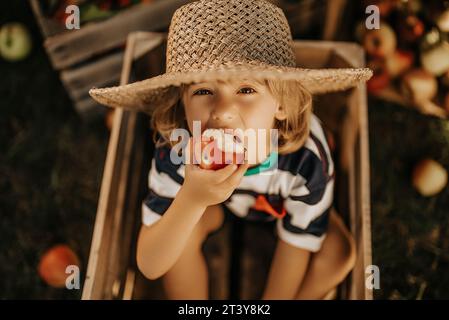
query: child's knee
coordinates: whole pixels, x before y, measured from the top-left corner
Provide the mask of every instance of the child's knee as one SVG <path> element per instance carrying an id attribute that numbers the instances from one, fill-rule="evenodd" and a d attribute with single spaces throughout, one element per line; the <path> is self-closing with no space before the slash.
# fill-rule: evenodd
<path id="1" fill-rule="evenodd" d="M 337 264 L 339 272 L 342 276 L 342 277 L 346 277 L 349 273 L 354 267 L 356 260 L 357 255 L 355 242 L 354 238 L 350 232 L 346 228 L 344 225 L 341 225 L 342 229 L 339 230 L 339 235 L 340 241 L 337 250 L 338 253 L 337 258 Z"/>
<path id="2" fill-rule="evenodd" d="M 351 233 L 350 234 L 349 232 L 345 234 L 344 239 L 343 257 L 344 257 L 343 261 L 343 265 L 344 273 L 348 274 L 354 267 L 356 260 L 357 255 L 355 242 L 354 238 Z"/>
<path id="3" fill-rule="evenodd" d="M 340 217 L 333 213 L 331 213 L 330 226 L 328 236 L 329 238 L 327 243 L 328 247 L 326 251 L 329 256 L 327 260 L 333 265 L 336 274 L 342 281 L 353 268 L 355 264 L 357 255 L 355 242 L 354 238 Z"/>

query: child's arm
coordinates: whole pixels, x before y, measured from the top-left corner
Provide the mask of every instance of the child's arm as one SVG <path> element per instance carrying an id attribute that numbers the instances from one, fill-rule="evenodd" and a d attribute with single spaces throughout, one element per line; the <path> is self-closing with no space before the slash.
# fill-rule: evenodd
<path id="1" fill-rule="evenodd" d="M 160 220 L 148 227 L 142 226 L 139 236 L 137 247 L 137 264 L 142 273 L 149 279 L 155 279 L 163 275 L 172 267 L 179 257 L 191 233 L 208 206 L 223 202 L 229 197 L 240 182 L 248 166 L 244 163 L 237 170 L 235 165 L 229 165 L 218 171 L 204 170 L 192 164 L 187 164 L 185 170 L 185 180 L 172 203 Z"/>

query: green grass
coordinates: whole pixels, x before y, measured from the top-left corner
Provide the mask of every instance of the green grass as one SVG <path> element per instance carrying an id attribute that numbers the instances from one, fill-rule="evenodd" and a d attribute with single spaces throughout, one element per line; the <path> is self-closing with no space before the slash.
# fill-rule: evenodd
<path id="1" fill-rule="evenodd" d="M 379 266 L 381 273 L 381 289 L 375 292 L 376 298 L 393 299 L 436 299 L 449 298 L 449 243 L 448 239 L 449 215 L 449 191 L 447 187 L 435 197 L 425 198 L 419 195 L 411 185 L 411 173 L 416 162 L 425 157 L 429 157 L 438 161 L 448 170 L 449 166 L 449 122 L 435 118 L 424 116 L 413 110 L 372 99 L 369 103 L 370 131 L 372 214 L 373 252 L 374 264 Z"/>
<path id="2" fill-rule="evenodd" d="M 76 114 L 56 72 L 52 69 L 42 45 L 42 39 L 26 1 L 0 2 L 0 25 L 9 21 L 21 21 L 31 30 L 35 47 L 30 56 L 22 62 L 10 63 L 0 59 L 0 212 L 0 273 L 2 277 L 0 284 L 0 298 L 53 299 L 78 299 L 82 295 L 80 290 L 53 289 L 44 284 L 38 276 L 36 271 L 40 256 L 49 247 L 58 243 L 67 243 L 76 251 L 82 262 L 82 279 L 86 269 L 106 148 L 108 133 L 101 119 L 86 123 Z"/>

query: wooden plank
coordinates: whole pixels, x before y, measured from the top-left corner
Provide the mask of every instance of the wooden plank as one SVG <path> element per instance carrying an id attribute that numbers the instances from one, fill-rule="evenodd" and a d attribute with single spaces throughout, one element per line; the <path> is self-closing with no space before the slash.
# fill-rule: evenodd
<path id="1" fill-rule="evenodd" d="M 338 93 L 344 99 L 349 99 L 350 108 L 345 116 L 349 119 L 343 126 L 352 129 L 342 133 L 343 137 L 350 133 L 357 138 L 349 141 L 349 146 L 350 167 L 348 171 L 348 183 L 344 184 L 346 190 L 341 190 L 341 194 L 346 194 L 348 198 L 346 202 L 347 211 L 351 217 L 351 229 L 356 239 L 360 255 L 355 269 L 346 283 L 349 290 L 343 291 L 343 298 L 371 298 L 370 293 L 364 290 L 364 267 L 371 262 L 369 195 L 369 165 L 366 102 L 366 92 L 359 88 L 354 90 L 352 95 L 346 96 L 346 93 Z M 244 243 L 251 245 L 242 246 L 241 277 L 240 297 L 244 299 L 258 298 L 262 293 L 275 243 L 271 234 L 259 229 L 255 225 L 251 225 L 243 231 Z M 211 297 L 221 299 L 229 297 L 230 292 L 225 284 L 230 280 L 229 270 L 222 267 L 229 262 L 231 252 L 229 250 L 229 230 L 223 229 L 205 242 L 204 251 L 211 274 Z M 123 270 L 129 266 L 134 270 L 134 243 L 128 251 L 129 244 L 125 244 L 120 249 L 117 245 L 113 251 L 114 258 L 109 257 L 108 262 L 104 262 L 105 257 L 91 256 L 92 263 L 101 258 L 103 262 L 97 261 L 98 269 L 110 269 L 110 279 L 99 285 L 99 291 L 103 290 L 103 297 L 107 297 L 105 291 L 108 286 L 111 293 L 113 283 L 117 283 L 117 290 L 125 292 L 126 284 L 125 279 L 127 274 Z M 164 298 L 163 290 L 161 281 L 148 281 L 137 271 L 133 295 L 133 298 Z M 324 53 L 320 55 L 321 63 L 316 57 L 313 63 L 324 65 L 328 63 L 345 66 L 345 54 L 344 45 L 337 50 L 330 49 L 337 46 L 333 43 L 317 43 L 315 48 L 321 48 Z M 136 191 L 115 191 L 116 194 L 122 194 L 119 201 L 126 209 L 130 204 L 135 206 L 129 211 L 136 212 L 135 203 L 125 197 L 135 198 Z M 132 232 L 125 224 L 122 215 L 115 223 L 115 234 L 128 228 L 126 233 L 137 232 L 137 227 Z M 120 267 L 108 268 L 107 263 L 116 262 Z M 135 130 L 135 137 L 144 136 L 144 131 Z M 356 52 L 357 48 L 349 45 L 346 52 Z M 256 234 L 261 240 L 257 243 L 251 242 Z M 307 42 L 303 45 L 307 48 L 313 47 L 313 43 Z M 148 137 L 135 145 L 144 144 Z M 116 157 L 121 157 L 122 150 L 116 153 Z M 145 39 L 145 33 L 140 33 L 141 39 Z M 301 43 L 296 43 L 297 48 L 301 48 Z M 358 59 L 348 58 L 353 63 Z M 129 137 L 121 142 L 133 140 Z M 129 241 L 130 237 L 127 235 L 123 238 Z M 342 138 L 342 143 L 348 143 L 348 141 Z M 108 217 L 109 220 L 114 219 L 113 215 Z M 94 240 L 98 239 L 98 235 L 94 235 Z M 122 186 L 130 185 L 122 182 Z M 95 296 L 95 290 L 90 296 Z M 123 158 L 116 161 L 123 162 Z M 104 241 L 109 240 L 103 236 Z M 133 260 L 127 260 L 126 256 Z M 97 271 L 98 276 L 102 275 Z M 146 43 L 137 41 L 136 43 Z M 337 51 L 339 56 L 335 56 Z"/>
<path id="2" fill-rule="evenodd" d="M 61 77 L 63 84 L 66 88 L 75 106 L 75 108 L 80 115 L 87 118 L 93 117 L 94 115 L 103 114 L 106 108 L 98 104 L 88 95 L 88 91 L 93 87 L 111 86 L 119 84 L 119 82 L 124 53 L 120 52 L 105 58 L 100 62 L 96 63 L 92 63 L 82 67 L 61 72 Z M 166 38 L 166 33 L 145 32 L 145 33 L 135 32 L 135 37 L 139 39 L 138 44 L 135 49 L 133 59 L 138 59 L 147 52 L 161 45 Z"/>
<path id="3" fill-rule="evenodd" d="M 122 299 L 125 300 L 131 300 L 134 289 L 135 281 L 135 271 L 131 269 L 130 268 L 127 272 L 123 295 Z"/>
<path id="4" fill-rule="evenodd" d="M 358 255 L 355 267 L 349 278 L 349 291 L 347 297 L 349 299 L 373 299 L 373 295 L 372 290 L 368 290 L 365 285 L 365 273 L 366 267 L 372 264 L 371 223 L 370 196 L 370 188 L 369 139 L 369 128 L 368 119 L 366 86 L 361 85 L 354 89 L 349 99 L 348 104 L 350 113 L 347 118 L 348 135 L 342 139 L 342 142 L 353 146 L 352 155 L 347 164 L 342 164 L 349 166 L 350 193 L 351 219 L 350 223 L 351 231 L 355 238 L 358 251 Z M 364 57 L 364 53 L 360 46 L 354 45 L 337 46 L 336 52 L 342 57 L 346 59 L 351 66 L 356 67 L 361 67 L 365 65 Z"/>
<path id="5" fill-rule="evenodd" d="M 68 69 L 61 71 L 60 76 L 65 87 L 73 100 L 77 100 L 84 96 L 88 95 L 88 91 L 95 86 L 99 87 L 111 84 L 117 85 L 120 80 L 120 75 L 122 67 L 124 52 L 120 51 L 84 65 L 77 68 Z"/>
<path id="6" fill-rule="evenodd" d="M 357 92 L 358 96 L 359 116 L 360 128 L 359 132 L 358 149 L 356 162 L 359 167 L 357 178 L 358 202 L 358 216 L 360 220 L 356 231 L 360 233 L 360 247 L 365 249 L 359 254 L 353 274 L 353 277 L 358 277 L 358 279 L 353 281 L 353 285 L 350 293 L 349 298 L 354 299 L 361 299 L 359 298 L 373 300 L 373 292 L 365 287 L 365 280 L 366 276 L 365 271 L 367 266 L 372 265 L 371 218 L 370 189 L 370 178 L 369 145 L 369 132 L 368 115 L 366 97 L 366 87 L 360 87 Z"/>
<path id="7" fill-rule="evenodd" d="M 63 69 L 92 57 L 98 54 L 120 46 L 124 44 L 127 36 L 130 32 L 140 30 L 148 30 L 157 31 L 166 28 L 169 24 L 174 11 L 189 0 L 164 0 L 155 2 L 151 4 L 142 4 L 136 5 L 102 22 L 91 23 L 87 24 L 78 30 L 51 37 L 45 40 L 45 46 L 55 69 Z"/>
<path id="8" fill-rule="evenodd" d="M 120 51 L 76 68 L 71 68 L 61 71 L 60 76 L 72 99 L 76 101 L 88 95 L 88 91 L 94 86 L 99 87 L 109 85 L 118 85 L 123 64 L 124 52 Z M 134 34 L 139 45 L 135 49 L 133 55 L 133 60 L 137 59 L 147 52 L 161 44 L 165 39 L 166 35 L 163 33 L 143 33 L 139 32 Z"/>
<path id="9" fill-rule="evenodd" d="M 125 138 L 126 131 L 122 129 L 123 109 L 117 109 L 114 114 L 114 124 L 111 131 L 111 135 L 108 147 L 97 212 L 86 277 L 83 289 L 82 299 L 101 299 L 108 296 L 113 293 L 104 289 L 107 276 L 109 248 L 111 244 L 111 226 L 115 204 L 115 199 L 117 191 L 116 187 L 121 184 L 118 175 L 123 157 L 119 156 L 123 153 L 123 142 Z M 122 76 L 121 83 L 125 84 L 129 77 L 132 59 L 125 60 Z M 125 57 L 132 57 L 133 48 L 130 44 L 125 51 Z"/>
<path id="10" fill-rule="evenodd" d="M 327 0 L 326 13 L 325 21 L 322 38 L 327 41 L 331 40 L 335 40 L 337 34 L 340 28 L 341 21 L 343 14 L 347 1 L 345 0 Z"/>
<path id="11" fill-rule="evenodd" d="M 229 291 L 230 275 L 229 264 L 231 257 L 230 239 L 231 225 L 227 220 L 222 228 L 208 237 L 204 243 L 202 250 L 208 267 L 209 275 L 209 293 L 210 299 L 217 299 L 222 300 L 229 299 Z"/>
<path id="12" fill-rule="evenodd" d="M 84 285 L 82 299 L 88 299 L 113 298 L 114 283 L 118 283 L 118 287 L 121 288 L 120 268 L 126 267 L 122 260 L 121 266 L 114 262 L 120 261 L 120 257 L 125 255 L 126 247 L 120 251 L 121 240 L 128 241 L 130 240 L 120 238 L 123 230 L 122 223 L 127 203 L 128 179 L 131 168 L 131 156 L 135 140 L 134 136 L 137 122 L 136 113 L 117 109 L 114 116 L 114 122 L 109 143 L 99 201 L 85 284 Z M 121 84 L 126 84 L 130 78 L 132 60 L 142 55 L 142 47 L 135 51 L 136 38 L 143 39 L 141 34 L 136 35 L 130 34 L 126 48 L 121 78 Z M 148 41 L 154 46 L 160 44 L 163 38 L 159 34 L 151 33 L 146 35 L 147 39 L 158 39 L 158 41 Z M 145 46 L 146 50 L 151 50 L 152 46 Z M 131 192 L 131 196 L 135 198 L 135 192 Z M 137 157 L 137 163 L 143 159 Z"/>
<path id="13" fill-rule="evenodd" d="M 265 287 L 277 241 L 275 235 L 275 223 L 251 222 L 245 222 L 243 232 L 243 242 L 241 256 L 240 289 L 239 298 L 244 300 L 251 299 L 261 299 Z"/>
<path id="14" fill-rule="evenodd" d="M 29 0 L 30 5 L 40 28 L 45 39 L 49 37 L 59 33 L 69 31 L 58 22 L 52 19 L 49 19 L 45 17 L 42 11 L 38 0 Z"/>

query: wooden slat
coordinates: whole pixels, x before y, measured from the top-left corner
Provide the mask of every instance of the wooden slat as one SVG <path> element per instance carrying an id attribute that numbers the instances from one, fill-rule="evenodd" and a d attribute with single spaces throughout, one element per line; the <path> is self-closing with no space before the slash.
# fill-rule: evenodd
<path id="1" fill-rule="evenodd" d="M 114 115 L 114 122 L 108 147 L 97 212 L 85 283 L 83 289 L 82 299 L 89 299 L 112 298 L 112 285 L 117 275 L 114 266 L 110 266 L 111 259 L 116 259 L 117 248 L 113 241 L 117 239 L 120 227 L 121 216 L 123 213 L 124 201 L 123 186 L 127 180 L 122 180 L 127 174 L 127 167 L 129 170 L 129 161 L 130 148 L 129 146 L 131 139 L 128 134 L 130 129 L 132 133 L 135 121 L 129 121 L 129 115 L 135 113 L 125 112 L 121 109 L 117 109 Z M 125 54 L 125 62 L 122 72 L 121 83 L 126 84 L 130 77 L 131 65 L 133 59 L 135 38 L 131 36 Z M 127 127 L 130 123 L 131 127 Z"/>
<path id="2" fill-rule="evenodd" d="M 337 34 L 340 28 L 341 21 L 346 4 L 347 0 L 327 0 L 326 14 L 325 19 L 325 26 L 324 24 L 322 39 L 327 41 L 331 40 L 335 40 Z"/>
<path id="3" fill-rule="evenodd" d="M 369 194 L 369 166 L 366 101 L 366 93 L 363 86 L 352 91 L 352 94 L 340 93 L 341 97 L 347 99 L 350 107 L 345 115 L 347 120 L 343 125 L 341 145 L 348 144 L 347 182 L 342 185 L 345 189 L 340 191 L 341 196 L 347 194 L 347 201 L 343 202 L 350 217 L 350 228 L 356 239 L 359 255 L 356 267 L 346 283 L 347 290 L 342 291 L 344 298 L 371 299 L 373 294 L 364 288 L 364 268 L 371 263 L 371 250 Z M 119 231 L 128 230 L 122 239 L 130 241 L 130 233 L 138 230 L 129 227 L 130 223 L 123 220 L 123 210 L 129 206 L 131 213 L 136 211 L 136 203 L 129 199 L 135 197 L 136 191 L 129 187 L 129 179 L 121 180 L 122 189 L 118 188 L 113 179 L 105 180 L 111 173 L 105 171 L 100 202 L 112 194 L 118 199 L 116 203 L 109 201 L 109 205 L 112 211 L 116 211 L 115 215 L 105 213 L 102 206 L 97 214 L 98 228 L 96 223 L 86 283 L 82 298 L 110 297 L 113 283 L 118 283 L 117 288 L 125 294 L 126 283 L 126 267 L 135 270 L 134 259 L 135 244 L 124 243 L 122 247 L 115 245 L 99 245 L 100 241 L 116 241 L 120 239 Z M 245 299 L 259 297 L 264 286 L 274 243 L 272 238 L 251 244 L 255 234 L 259 236 L 265 233 L 254 225 L 244 229 L 244 242 L 241 265 L 241 285 L 240 296 Z M 222 268 L 230 260 L 229 242 L 229 229 L 225 228 L 206 241 L 204 248 L 211 274 L 211 280 L 216 286 L 211 288 L 211 298 L 226 299 L 230 294 L 225 283 L 231 280 L 226 268 Z M 310 54 L 300 54 L 306 62 L 311 53 L 322 53 L 317 55 L 313 54 L 312 64 L 323 66 L 327 64 L 345 66 L 345 64 L 357 66 L 363 65 L 363 57 L 355 58 L 351 55 L 360 54 L 361 48 L 348 44 L 296 42 L 294 47 Z M 120 165 L 127 167 L 135 160 L 124 160 L 123 157 L 131 157 L 128 151 L 124 150 L 123 146 L 144 135 L 144 131 L 140 131 L 135 128 L 130 136 L 114 140 L 115 146 L 109 146 L 117 159 L 114 167 L 109 163 L 109 149 L 106 165 L 109 170 L 113 167 L 120 172 Z M 133 298 L 164 298 L 160 280 L 154 281 L 146 280 L 137 270 Z M 118 127 L 125 132 L 121 123 L 125 118 L 123 114 L 115 119 L 114 128 Z M 99 255 L 95 248 L 111 248 L 112 254 Z M 125 64 L 123 75 L 130 73 L 130 64 Z M 146 142 L 147 137 L 136 143 L 137 147 Z M 139 33 L 140 40 L 145 39 L 146 33 Z M 103 194 L 103 188 L 109 188 L 108 193 Z M 104 277 L 94 281 L 91 277 Z M 138 41 L 134 38 L 137 44 L 146 42 Z M 130 176 L 128 172 L 120 176 Z M 113 206 L 118 204 L 121 210 Z M 129 289 L 125 295 L 129 298 Z M 133 60 L 129 56 L 126 61 Z M 104 276 L 109 271 L 109 277 Z M 106 186 L 108 181 L 113 183 Z M 112 267 L 110 263 L 117 263 Z"/>
<path id="4" fill-rule="evenodd" d="M 372 291 L 367 289 L 365 285 L 365 270 L 367 266 L 372 264 L 371 223 L 370 198 L 370 178 L 369 152 L 368 117 L 366 95 L 366 87 L 363 85 L 359 85 L 348 98 L 348 114 L 343 125 L 343 135 L 341 141 L 341 145 L 343 146 L 341 163 L 344 171 L 348 171 L 349 187 L 349 199 L 350 225 L 351 231 L 355 238 L 357 247 L 357 260 L 354 269 L 351 273 L 348 281 L 349 286 L 346 298 L 351 299 L 373 299 Z M 335 53 L 347 60 L 350 66 L 357 67 L 361 67 L 365 64 L 363 50 L 358 46 L 353 44 L 337 45 Z"/>
<path id="5" fill-rule="evenodd" d="M 88 95 L 88 91 L 94 86 L 99 87 L 111 84 L 117 85 L 120 80 L 120 75 L 122 67 L 124 52 L 117 52 L 77 68 L 63 70 L 60 74 L 61 79 L 70 96 L 74 101 Z"/>
<path id="6" fill-rule="evenodd" d="M 354 299 L 373 299 L 373 292 L 365 287 L 365 281 L 366 275 L 365 273 L 366 267 L 372 264 L 371 214 L 370 193 L 370 178 L 369 145 L 368 140 L 369 135 L 368 128 L 369 128 L 366 95 L 366 87 L 360 87 L 357 91 L 358 96 L 357 100 L 359 108 L 359 117 L 360 127 L 358 145 L 358 150 L 355 163 L 358 165 L 357 186 L 357 200 L 359 224 L 357 230 L 360 233 L 359 237 L 360 241 L 359 247 L 364 248 L 363 252 L 360 251 L 353 274 L 353 278 L 358 277 L 351 289 L 349 298 Z"/>
<path id="7" fill-rule="evenodd" d="M 275 229 L 275 224 L 269 224 L 252 222 L 244 223 L 243 236 L 243 240 L 241 256 L 240 286 L 239 298 L 244 300 L 251 299 L 260 299 L 263 293 L 271 264 L 276 245 Z"/>
<path id="8" fill-rule="evenodd" d="M 45 38 L 52 36 L 59 33 L 68 31 L 68 30 L 58 22 L 53 19 L 49 19 L 45 17 L 43 13 L 39 4 L 39 0 L 29 0 L 30 5 L 35 16 L 42 33 L 43 34 Z"/>

